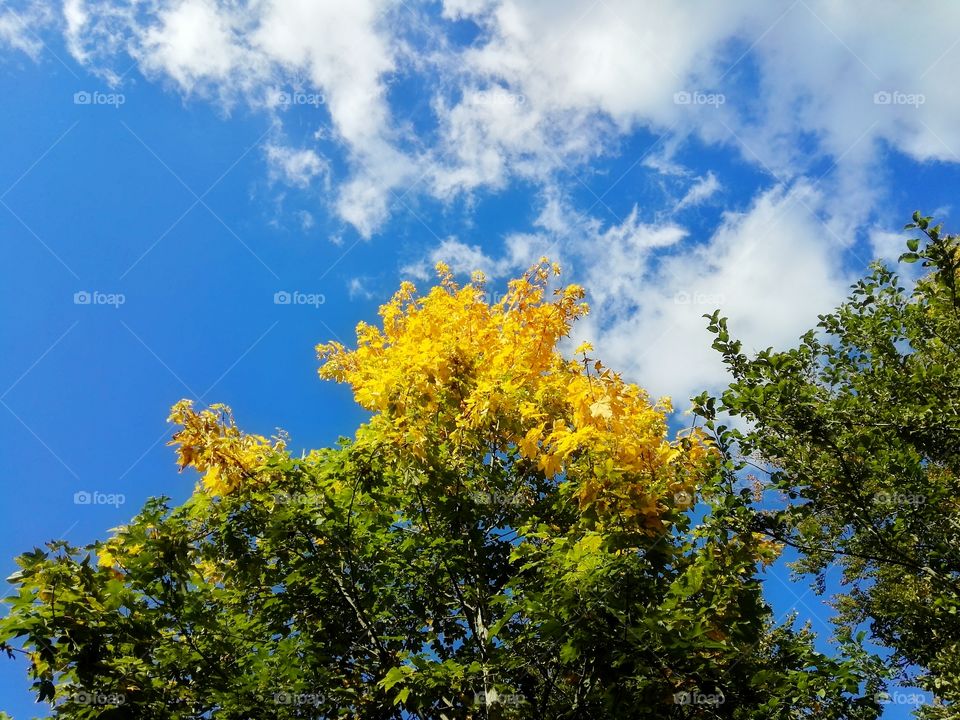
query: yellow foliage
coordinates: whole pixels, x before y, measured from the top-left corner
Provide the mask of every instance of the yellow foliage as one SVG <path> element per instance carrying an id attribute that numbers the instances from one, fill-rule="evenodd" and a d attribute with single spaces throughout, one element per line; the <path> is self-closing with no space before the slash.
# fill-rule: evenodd
<path id="1" fill-rule="evenodd" d="M 771 565 L 779 559 L 783 550 L 783 544 L 772 540 L 758 533 L 752 533 L 755 542 L 756 554 L 763 567 L 767 567 Z"/>
<path id="2" fill-rule="evenodd" d="M 189 466 L 205 473 L 202 481 L 204 489 L 211 495 L 222 495 L 231 492 L 244 480 L 255 480 L 254 470 L 263 465 L 267 457 L 284 449 L 283 441 L 276 440 L 272 443 L 262 436 L 242 433 L 236 426 L 229 408 L 219 404 L 198 412 L 193 409 L 191 400 L 182 400 L 172 407 L 168 421 L 181 425 L 182 429 L 176 433 L 168 444 L 178 446 L 180 470 Z"/>
<path id="3" fill-rule="evenodd" d="M 105 544 L 98 549 L 97 556 L 99 566 L 104 567 L 111 567 L 117 564 L 115 553 L 115 548 Z"/>
<path id="4" fill-rule="evenodd" d="M 318 345 L 321 377 L 351 384 L 357 403 L 375 414 L 356 441 L 374 443 L 385 452 L 396 451 L 398 458 L 426 460 L 441 447 L 455 454 L 474 457 L 516 449 L 548 478 L 575 483 L 581 511 L 593 510 L 599 522 L 627 524 L 657 533 L 664 528 L 660 519 L 678 488 L 694 491 L 695 475 L 710 452 L 699 435 L 671 443 L 667 436 L 668 400 L 653 404 L 643 390 L 585 356 L 593 349 L 587 342 L 576 348 L 582 360 L 564 359 L 557 344 L 569 334 L 573 322 L 587 313 L 583 289 L 575 285 L 558 288 L 547 298 L 551 276 L 560 275 L 560 268 L 543 259 L 521 277 L 511 281 L 503 299 L 488 303 L 481 276 L 460 288 L 445 264 L 436 265 L 440 283 L 422 298 L 407 281 L 380 311 L 383 329 L 362 323 L 357 328 L 357 348 L 352 350 L 336 342 Z"/>

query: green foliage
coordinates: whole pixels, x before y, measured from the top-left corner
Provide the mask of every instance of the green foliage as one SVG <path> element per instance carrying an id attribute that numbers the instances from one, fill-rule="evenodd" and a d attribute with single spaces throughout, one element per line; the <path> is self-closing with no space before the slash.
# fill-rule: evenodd
<path id="1" fill-rule="evenodd" d="M 777 623 L 763 599 L 758 566 L 773 561 L 779 548 L 750 527 L 750 499 L 729 487 L 730 462 L 688 437 L 673 445 L 663 440 L 659 412 L 610 372 L 597 379 L 546 358 L 552 373 L 528 373 L 505 390 L 481 373 L 396 371 L 396 363 L 358 364 L 344 354 L 344 368 L 364 375 L 384 409 L 341 446 L 293 458 L 282 443 L 240 433 L 223 406 L 196 413 L 184 402 L 173 408 L 181 463 L 206 473 L 193 496 L 177 508 L 156 498 L 110 539 L 81 549 L 58 542 L 20 557 L 7 617 L 0 621 L 0 642 L 27 659 L 36 694 L 60 718 L 207 718 L 589 718 L 870 719 L 878 715 L 879 667 L 847 636 L 835 658 L 816 651 L 811 631 Z M 430 352 L 422 350 L 426 330 L 410 324 L 410 356 L 434 369 L 440 360 L 485 371 L 490 342 L 466 349 L 462 325 L 432 323 L 431 302 L 449 314 L 451 299 L 437 292 L 430 302 L 409 305 L 432 334 Z M 533 295 L 492 318 L 514 326 L 537 358 L 545 355 L 536 327 L 508 313 L 555 314 Z M 539 445 L 519 422 L 547 423 L 557 445 Z M 441 399 L 429 413 L 422 402 L 397 402 L 411 387 Z M 473 293 L 450 294 L 482 322 Z M 570 441 L 570 417 L 595 439 Z M 529 388 L 543 389 L 541 403 L 509 403 L 510 397 L 538 397 Z M 366 353 L 378 363 L 381 343 L 371 343 Z M 388 306 L 393 330 L 405 326 Z M 376 369 L 391 374 L 386 392 Z M 613 460 L 622 456 L 633 464 L 629 472 Z M 447 358 L 433 351 L 456 345 Z M 590 395 L 607 391 L 606 403 Z"/>
<path id="2" fill-rule="evenodd" d="M 813 651 L 811 634 L 774 626 L 760 595 L 753 552 L 714 517 L 691 529 L 688 518 L 677 517 L 676 533 L 665 539 L 618 533 L 585 533 L 575 527 L 564 498 L 548 490 L 529 506 L 493 507 L 472 495 L 436 495 L 430 488 L 444 475 L 413 477 L 349 446 L 300 459 L 274 460 L 269 487 L 248 486 L 218 499 L 199 494 L 179 508 L 154 499 L 111 541 L 113 566 L 96 566 L 91 557 L 103 544 L 78 550 L 61 543 L 21 556 L 9 616 L 0 622 L 2 637 L 18 641 L 28 653 L 38 699 L 50 702 L 62 718 L 542 717 L 549 718 L 795 718 L 811 712 L 822 718 L 876 717 L 876 703 L 858 694 L 864 673 L 859 660 L 834 660 Z M 496 521 L 510 515 L 517 530 Z M 740 510 L 726 498 L 726 514 Z"/>
<path id="3" fill-rule="evenodd" d="M 815 574 L 822 590 L 825 573 L 834 562 L 842 566 L 846 591 L 834 598 L 839 624 L 849 633 L 868 623 L 873 640 L 893 650 L 890 665 L 905 680 L 916 681 L 938 699 L 918 712 L 924 718 L 954 718 L 960 693 L 960 360 L 960 303 L 957 290 L 960 242 L 917 212 L 907 229 L 920 229 L 924 239 L 911 239 L 901 260 L 930 268 L 911 293 L 903 288 L 895 274 L 880 264 L 853 286 L 851 295 L 835 312 L 820 317 L 819 330 L 806 333 L 797 347 L 784 351 L 766 350 L 749 359 L 717 313 L 709 317 L 709 328 L 734 380 L 719 402 L 703 394 L 697 401 L 699 414 L 707 419 L 725 453 L 738 458 L 733 470 L 749 466 L 761 473 L 762 501 L 750 522 L 753 529 L 801 550 L 797 570 Z M 723 412 L 747 420 L 747 430 L 721 428 L 716 417 Z"/>

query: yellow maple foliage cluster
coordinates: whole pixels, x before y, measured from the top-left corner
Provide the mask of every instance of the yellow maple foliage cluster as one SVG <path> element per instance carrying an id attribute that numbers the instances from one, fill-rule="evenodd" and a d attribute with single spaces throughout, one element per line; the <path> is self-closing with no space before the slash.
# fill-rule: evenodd
<path id="1" fill-rule="evenodd" d="M 521 277 L 509 282 L 508 291 L 499 301 L 489 302 L 483 276 L 476 272 L 470 283 L 459 287 L 446 264 L 436 265 L 440 283 L 421 298 L 412 284 L 405 281 L 391 300 L 380 308 L 382 329 L 362 322 L 357 327 L 357 348 L 351 350 L 336 342 L 317 345 L 321 377 L 351 384 L 357 403 L 376 414 L 357 439 L 395 449 L 408 458 L 425 461 L 440 445 L 476 457 L 516 449 L 547 477 L 575 483 L 581 511 L 592 510 L 598 518 L 631 524 L 655 532 L 662 529 L 661 517 L 667 506 L 682 506 L 694 496 L 696 474 L 712 453 L 698 434 L 671 442 L 667 436 L 668 400 L 652 403 L 645 391 L 586 356 L 593 349 L 586 343 L 577 348 L 575 361 L 564 357 L 557 346 L 569 334 L 573 323 L 588 312 L 582 287 L 571 284 L 548 293 L 552 277 L 560 275 L 560 268 L 543 259 Z"/>
<path id="2" fill-rule="evenodd" d="M 198 412 L 194 410 L 190 400 L 182 400 L 173 406 L 168 421 L 182 426 L 168 444 L 176 446 L 181 470 L 188 466 L 205 473 L 202 479 L 203 488 L 211 495 L 223 495 L 232 491 L 244 480 L 256 480 L 255 470 L 263 464 L 269 455 L 284 451 L 284 443 L 280 440 L 271 441 L 262 436 L 243 433 L 236 426 L 229 407 L 221 404 L 216 404 Z"/>

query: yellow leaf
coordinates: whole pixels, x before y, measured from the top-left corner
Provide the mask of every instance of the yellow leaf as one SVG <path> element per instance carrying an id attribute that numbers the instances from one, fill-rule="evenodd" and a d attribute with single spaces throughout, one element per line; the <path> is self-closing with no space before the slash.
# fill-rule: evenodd
<path id="1" fill-rule="evenodd" d="M 609 398 L 603 398 L 595 402 L 590 405 L 590 412 L 593 417 L 600 417 L 604 419 L 611 419 L 613 415 Z"/>
<path id="2" fill-rule="evenodd" d="M 562 461 L 559 455 L 555 454 L 542 454 L 539 460 L 539 467 L 547 478 L 551 478 L 561 471 L 562 467 Z"/>
<path id="3" fill-rule="evenodd" d="M 99 566 L 104 567 L 112 567 L 117 563 L 116 559 L 111 549 L 107 546 L 102 546 L 97 553 L 97 557 Z"/>
<path id="4" fill-rule="evenodd" d="M 417 470 L 436 461 L 436 453 L 449 454 L 443 461 L 468 467 L 480 449 L 499 458 L 503 448 L 515 447 L 522 458 L 533 461 L 548 479 L 563 473 L 565 481 L 576 483 L 581 509 L 591 506 L 591 522 L 615 524 L 626 520 L 636 529 L 664 532 L 658 516 L 675 507 L 666 483 L 681 474 L 668 466 L 682 464 L 685 474 L 708 462 L 710 452 L 701 434 L 693 434 L 684 446 L 673 446 L 668 438 L 667 403 L 652 404 L 646 392 L 609 370 L 598 360 L 584 363 L 583 356 L 595 350 L 589 342 L 576 346 L 577 360 L 563 356 L 559 347 L 572 333 L 573 323 L 588 312 L 582 288 L 574 285 L 552 290 L 553 266 L 544 258 L 520 277 L 509 281 L 503 300 L 490 303 L 479 274 L 461 289 L 447 266 L 437 266 L 439 284 L 423 296 L 406 282 L 380 310 L 381 326 L 358 325 L 355 349 L 336 343 L 319 344 L 320 376 L 349 384 L 358 403 L 374 414 L 355 440 L 400 467 Z M 214 492 L 227 492 L 252 474 L 258 474 L 270 447 L 215 422 L 205 430 L 184 435 L 180 454 L 199 470 L 220 467 L 208 478 Z M 242 469 L 225 462 L 204 438 L 216 430 L 227 444 L 242 447 Z M 188 408 L 180 408 L 180 418 L 190 421 L 198 415 Z"/>

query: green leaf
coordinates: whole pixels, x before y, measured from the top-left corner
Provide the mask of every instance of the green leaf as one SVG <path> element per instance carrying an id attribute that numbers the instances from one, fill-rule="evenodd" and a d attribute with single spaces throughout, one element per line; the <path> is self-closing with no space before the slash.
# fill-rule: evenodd
<path id="1" fill-rule="evenodd" d="M 409 666 L 395 666 L 390 669 L 379 683 L 382 688 L 388 691 L 400 682 L 405 682 L 412 670 Z"/>

